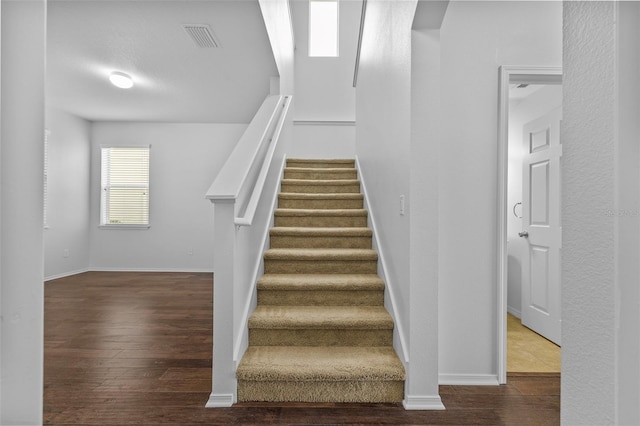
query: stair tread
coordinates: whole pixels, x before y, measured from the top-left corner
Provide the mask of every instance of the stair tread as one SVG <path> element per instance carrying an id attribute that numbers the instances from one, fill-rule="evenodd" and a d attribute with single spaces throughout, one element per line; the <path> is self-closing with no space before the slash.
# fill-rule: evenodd
<path id="1" fill-rule="evenodd" d="M 347 217 L 356 216 L 367 216 L 368 214 L 367 209 L 299 209 L 277 208 L 274 213 L 275 216 L 293 216 L 298 217 L 319 216 L 323 217 L 332 216 L 343 216 Z"/>
<path id="2" fill-rule="evenodd" d="M 270 248 L 264 252 L 264 258 L 271 260 L 285 260 L 289 259 L 294 260 L 378 260 L 378 255 L 377 251 L 370 249 L 340 248 Z"/>
<path id="3" fill-rule="evenodd" d="M 334 186 L 345 185 L 349 185 L 360 184 L 360 181 L 357 179 L 282 179 L 282 184 L 299 185 L 305 186 L 322 185 Z"/>
<path id="4" fill-rule="evenodd" d="M 275 236 L 305 236 L 303 237 L 317 236 L 326 237 L 326 236 L 349 237 L 368 237 L 372 236 L 372 229 L 365 227 L 274 227 L 270 229 L 270 235 Z"/>
<path id="5" fill-rule="evenodd" d="M 287 162 L 310 163 L 342 163 L 355 164 L 355 159 L 339 158 L 287 158 Z"/>
<path id="6" fill-rule="evenodd" d="M 403 366 L 392 347 L 318 347 L 296 346 L 252 346 L 247 349 L 237 370 L 237 378 L 241 380 L 262 381 L 397 381 L 406 379 Z"/>
<path id="7" fill-rule="evenodd" d="M 355 329 L 363 329 L 388 330 L 393 329 L 393 320 L 389 314 L 383 306 L 292 306 L 262 305 L 257 307 L 249 319 L 248 323 L 250 329 Z"/>
<path id="8" fill-rule="evenodd" d="M 356 199 L 360 200 L 364 198 L 363 194 L 359 193 L 302 193 L 280 192 L 279 195 L 280 198 L 289 199 L 304 199 L 323 200 L 327 200 L 342 199 L 340 200 Z"/>
<path id="9" fill-rule="evenodd" d="M 287 171 L 303 172 L 324 173 L 329 173 L 336 172 L 340 173 L 347 172 L 352 172 L 356 169 L 345 168 L 339 167 L 336 168 L 328 167 L 319 168 L 315 167 L 304 167 L 290 166 L 286 166 L 284 170 Z"/>
<path id="10" fill-rule="evenodd" d="M 258 289 L 261 290 L 384 290 L 384 283 L 378 275 L 372 274 L 264 274 L 258 281 Z"/>

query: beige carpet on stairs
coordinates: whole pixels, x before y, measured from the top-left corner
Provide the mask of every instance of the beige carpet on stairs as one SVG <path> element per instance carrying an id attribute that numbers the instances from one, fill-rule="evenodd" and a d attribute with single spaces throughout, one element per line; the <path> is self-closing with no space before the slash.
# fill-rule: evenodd
<path id="1" fill-rule="evenodd" d="M 270 248 L 264 254 L 265 273 L 257 282 L 258 306 L 249 319 L 249 347 L 239 364 L 237 372 L 239 401 L 302 402 L 401 402 L 404 396 L 404 369 L 392 346 L 393 320 L 384 307 L 384 284 L 377 274 L 378 253 L 372 249 L 372 232 L 367 226 L 368 212 L 363 209 L 363 199 L 353 160 L 326 160 L 288 159 L 274 217 L 274 227 L 270 232 Z"/>

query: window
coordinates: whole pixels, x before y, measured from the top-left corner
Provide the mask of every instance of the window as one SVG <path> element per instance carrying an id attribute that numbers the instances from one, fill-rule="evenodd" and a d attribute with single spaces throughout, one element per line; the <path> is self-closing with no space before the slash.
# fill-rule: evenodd
<path id="1" fill-rule="evenodd" d="M 101 218 L 100 225 L 105 226 L 149 227 L 149 157 L 150 147 L 102 147 L 101 152 L 101 184 L 102 188 L 101 203 Z"/>
<path id="2" fill-rule="evenodd" d="M 338 0 L 309 0 L 309 56 L 316 57 L 338 57 Z"/>

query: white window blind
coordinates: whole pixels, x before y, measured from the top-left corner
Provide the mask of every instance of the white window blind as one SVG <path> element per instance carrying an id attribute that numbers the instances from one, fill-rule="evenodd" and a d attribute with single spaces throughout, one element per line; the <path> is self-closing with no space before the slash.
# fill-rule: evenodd
<path id="1" fill-rule="evenodd" d="M 135 225 L 144 226 L 149 224 L 149 147 L 102 147 L 101 179 L 102 187 L 101 212 L 101 225 Z"/>

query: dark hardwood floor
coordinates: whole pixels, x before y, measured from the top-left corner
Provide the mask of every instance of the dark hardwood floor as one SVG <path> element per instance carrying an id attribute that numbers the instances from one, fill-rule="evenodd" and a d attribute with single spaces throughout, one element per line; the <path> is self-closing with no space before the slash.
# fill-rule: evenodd
<path id="1" fill-rule="evenodd" d="M 132 424 L 140 425 L 173 424 L 331 424 L 532 425 L 559 425 L 560 405 L 560 375 L 510 375 L 507 385 L 497 387 L 441 386 L 440 392 L 447 411 L 405 411 L 400 404 L 241 404 L 226 409 L 208 409 L 204 407 L 211 389 L 212 307 L 212 275 L 180 273 L 102 273 L 92 272 L 47 282 L 45 286 L 45 345 L 44 424 L 81 424 L 85 425 Z"/>

